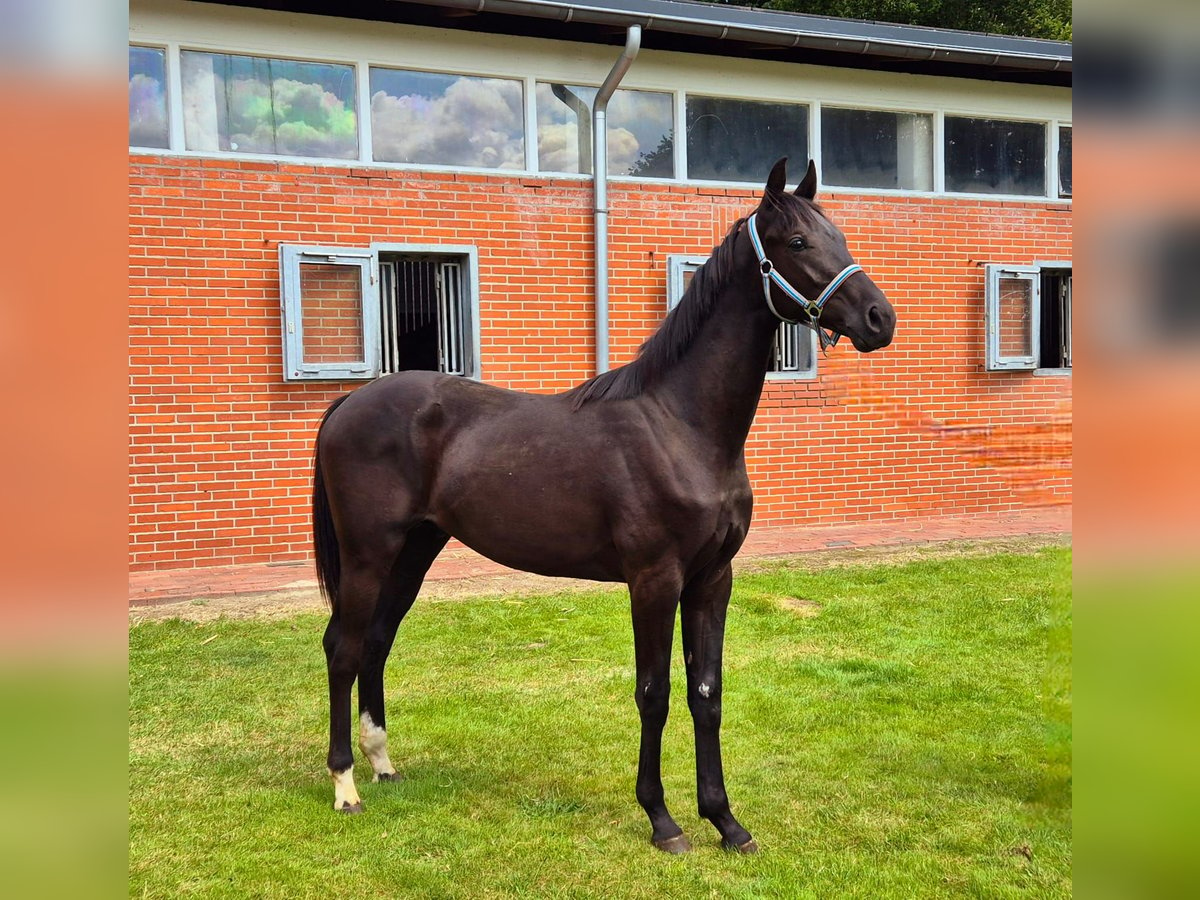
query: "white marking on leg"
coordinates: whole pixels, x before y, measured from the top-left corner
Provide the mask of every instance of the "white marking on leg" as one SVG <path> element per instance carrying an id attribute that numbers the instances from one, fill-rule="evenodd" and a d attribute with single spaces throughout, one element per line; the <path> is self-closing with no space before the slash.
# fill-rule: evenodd
<path id="1" fill-rule="evenodd" d="M 363 712 L 360 718 L 360 748 L 371 764 L 374 772 L 373 781 L 378 781 L 381 775 L 394 775 L 396 771 L 390 760 L 387 751 L 387 744 L 386 731 L 375 724 L 368 712 Z"/>
<path id="2" fill-rule="evenodd" d="M 698 691 L 702 697 L 707 698 L 711 695 L 711 686 L 706 683 L 701 683 L 698 688 Z"/>
<path id="3" fill-rule="evenodd" d="M 352 767 L 340 772 L 329 771 L 333 780 L 335 792 L 334 809 L 339 811 L 348 807 L 361 803 L 355 784 Z"/>

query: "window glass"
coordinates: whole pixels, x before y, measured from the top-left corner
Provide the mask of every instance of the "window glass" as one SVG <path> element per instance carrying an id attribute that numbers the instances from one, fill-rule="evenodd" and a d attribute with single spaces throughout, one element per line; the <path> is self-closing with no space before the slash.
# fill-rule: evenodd
<path id="1" fill-rule="evenodd" d="M 1059 128 L 1058 172 L 1059 176 L 1059 197 L 1072 197 L 1072 133 L 1073 129 L 1069 126 Z"/>
<path id="2" fill-rule="evenodd" d="M 167 113 L 165 65 L 165 53 L 163 49 L 130 46 L 129 51 L 129 146 L 167 148 L 169 144 Z"/>
<path id="3" fill-rule="evenodd" d="M 610 175 L 655 178 L 669 178 L 674 176 L 673 150 L 672 97 L 665 93 L 618 89 L 610 100 L 608 110 L 607 157 Z M 591 106 L 597 92 L 597 88 L 539 82 L 536 86 L 538 157 L 540 171 L 590 174 L 591 170 Z"/>
<path id="4" fill-rule="evenodd" d="M 429 73 L 371 67 L 370 74 L 372 143 L 373 158 L 378 161 L 506 169 L 525 169 L 523 95 L 521 81 Z"/>
<path id="5" fill-rule="evenodd" d="M 704 97 L 689 95 L 686 100 L 688 178 L 759 183 L 764 182 L 774 162 L 784 155 L 797 160 L 808 160 L 808 109 L 805 105 Z"/>
<path id="6" fill-rule="evenodd" d="M 1046 128 L 1044 124 L 945 116 L 945 186 L 947 191 L 958 192 L 1045 195 Z"/>
<path id="7" fill-rule="evenodd" d="M 1033 336 L 1034 282 L 1028 277 L 1000 277 L 997 310 L 998 351 L 1001 357 L 1034 357 Z"/>
<path id="8" fill-rule="evenodd" d="M 308 157 L 357 158 L 358 152 L 354 67 L 350 66 L 233 55 L 182 51 L 181 58 L 186 145 L 189 150 L 276 154 Z"/>
<path id="9" fill-rule="evenodd" d="M 822 179 L 824 183 L 838 186 L 929 191 L 933 189 L 933 129 L 931 115 L 823 107 L 821 111 Z"/>

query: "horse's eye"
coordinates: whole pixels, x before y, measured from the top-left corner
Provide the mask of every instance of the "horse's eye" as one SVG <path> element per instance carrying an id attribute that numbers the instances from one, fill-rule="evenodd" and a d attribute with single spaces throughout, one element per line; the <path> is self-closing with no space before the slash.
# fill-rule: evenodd
<path id="1" fill-rule="evenodd" d="M 796 237 L 791 240 L 789 244 L 789 249 L 796 251 L 800 251 L 808 248 L 808 245 L 804 238 L 800 237 Z"/>

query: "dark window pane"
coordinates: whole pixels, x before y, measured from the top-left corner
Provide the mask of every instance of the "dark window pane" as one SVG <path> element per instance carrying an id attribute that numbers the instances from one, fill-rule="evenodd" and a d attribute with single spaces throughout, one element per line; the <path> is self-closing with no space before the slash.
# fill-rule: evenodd
<path id="1" fill-rule="evenodd" d="M 186 146 L 188 150 L 240 152 L 351 159 L 358 157 L 354 67 L 276 59 L 185 51 L 181 53 Z"/>
<path id="2" fill-rule="evenodd" d="M 808 159 L 808 107 L 803 105 L 691 96 L 686 99 L 688 178 L 757 183 L 764 182 L 772 166 L 780 157 L 787 156 L 801 165 Z"/>
<path id="3" fill-rule="evenodd" d="M 168 132 L 165 66 L 165 51 L 161 49 L 130 46 L 129 51 L 129 146 L 137 147 L 168 148 Z"/>
<path id="4" fill-rule="evenodd" d="M 1046 126 L 1040 123 L 1016 122 L 947 116 L 945 120 L 945 188 L 952 192 L 1045 195 Z"/>
<path id="5" fill-rule="evenodd" d="M 378 161 L 508 169 L 525 169 L 523 95 L 521 81 L 397 70 L 371 67 L 370 75 L 373 158 Z"/>
<path id="6" fill-rule="evenodd" d="M 1060 127 L 1059 133 L 1058 169 L 1059 175 L 1059 197 L 1072 197 L 1072 127 Z"/>
<path id="7" fill-rule="evenodd" d="M 823 183 L 840 186 L 928 191 L 933 189 L 932 168 L 932 118 L 928 115 L 824 107 L 821 112 Z"/>

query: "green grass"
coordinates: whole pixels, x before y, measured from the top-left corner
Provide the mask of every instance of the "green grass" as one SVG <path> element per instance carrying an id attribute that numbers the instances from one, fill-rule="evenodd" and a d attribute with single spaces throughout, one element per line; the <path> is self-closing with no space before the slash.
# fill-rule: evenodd
<path id="1" fill-rule="evenodd" d="M 633 790 L 638 742 L 628 601 L 621 591 L 417 604 L 403 625 L 387 671 L 391 755 L 405 781 L 371 785 L 364 760 L 355 766 L 367 813 L 353 818 L 335 814 L 324 762 L 327 723 L 320 617 L 302 615 L 281 621 L 169 622 L 134 626 L 130 636 L 130 894 L 135 896 L 376 897 L 1059 897 L 1071 893 L 1070 554 L 1054 548 L 1026 555 L 997 555 L 807 573 L 789 566 L 737 579 L 727 634 L 723 741 L 728 786 L 735 812 L 763 848 L 754 858 L 722 853 L 716 832 L 696 815 L 691 731 L 677 658 L 673 712 L 665 733 L 663 768 L 668 804 L 697 849 L 673 858 L 655 851 Z M 780 605 L 785 597 L 816 601 L 796 611 Z"/>

